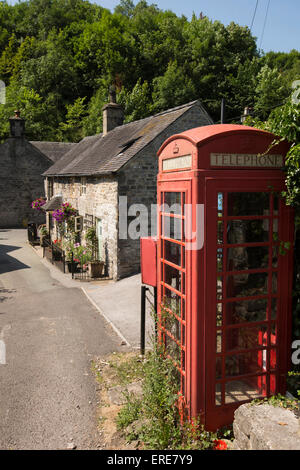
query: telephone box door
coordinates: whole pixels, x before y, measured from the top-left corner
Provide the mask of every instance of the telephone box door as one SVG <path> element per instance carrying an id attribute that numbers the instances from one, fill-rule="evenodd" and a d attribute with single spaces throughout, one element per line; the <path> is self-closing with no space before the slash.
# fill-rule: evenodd
<path id="1" fill-rule="evenodd" d="M 191 181 L 178 181 L 176 182 L 163 182 L 158 184 L 158 203 L 159 207 L 158 234 L 158 303 L 160 336 L 168 356 L 173 360 L 178 372 L 178 385 L 182 397 L 186 397 L 190 386 L 186 381 L 189 356 L 187 348 L 189 334 L 187 330 L 189 305 L 189 295 L 190 289 L 188 272 L 190 263 L 189 254 L 186 250 L 185 229 L 185 204 L 191 204 Z"/>
<path id="2" fill-rule="evenodd" d="M 288 294 L 292 280 L 288 267 L 292 250 L 293 232 L 292 214 L 279 196 L 284 187 L 281 179 L 268 180 L 264 178 L 248 178 L 208 180 L 206 186 L 207 201 L 206 248 L 206 274 L 207 278 L 206 319 L 206 429 L 215 429 L 232 422 L 234 410 L 244 402 L 278 393 L 284 393 L 284 377 L 287 372 L 291 316 Z"/>

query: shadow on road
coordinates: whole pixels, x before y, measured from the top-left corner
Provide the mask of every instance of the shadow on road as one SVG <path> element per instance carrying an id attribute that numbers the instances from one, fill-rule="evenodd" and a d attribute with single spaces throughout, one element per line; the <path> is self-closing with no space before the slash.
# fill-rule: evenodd
<path id="1" fill-rule="evenodd" d="M 12 230 L 8 229 L 0 229 L 0 240 L 7 240 L 8 238 L 4 236 L 3 238 L 1 235 L 1 233 L 4 232 L 9 232 Z"/>
<path id="2" fill-rule="evenodd" d="M 30 268 L 31 267 L 21 262 L 12 256 L 11 257 L 8 253 L 13 251 L 18 250 L 22 247 L 18 246 L 15 246 L 0 244 L 0 274 L 17 270 L 26 269 Z"/>

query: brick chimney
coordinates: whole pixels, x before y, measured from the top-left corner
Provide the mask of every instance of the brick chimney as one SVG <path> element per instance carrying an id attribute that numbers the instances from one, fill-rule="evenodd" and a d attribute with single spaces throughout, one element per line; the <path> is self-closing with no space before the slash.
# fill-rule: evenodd
<path id="1" fill-rule="evenodd" d="M 115 87 L 111 86 L 109 90 L 109 102 L 102 108 L 103 116 L 103 135 L 105 135 L 114 128 L 123 124 L 124 116 L 123 110 L 122 106 L 116 103 L 116 96 Z"/>
<path id="2" fill-rule="evenodd" d="M 244 108 L 244 113 L 241 117 L 241 123 L 244 123 L 247 117 L 250 116 L 251 116 L 252 108 L 247 106 L 247 107 Z"/>
<path id="3" fill-rule="evenodd" d="M 20 138 L 24 137 L 25 133 L 25 120 L 20 117 L 20 112 L 21 111 L 18 110 L 14 111 L 15 115 L 13 117 L 9 118 L 10 126 L 10 136 L 16 138 Z"/>

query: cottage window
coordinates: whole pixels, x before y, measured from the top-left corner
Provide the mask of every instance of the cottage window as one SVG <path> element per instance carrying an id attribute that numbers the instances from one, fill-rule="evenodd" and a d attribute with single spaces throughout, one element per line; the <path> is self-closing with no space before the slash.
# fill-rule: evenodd
<path id="1" fill-rule="evenodd" d="M 80 191 L 80 195 L 82 195 L 86 194 L 86 179 L 85 177 L 81 177 L 81 184 Z"/>
<path id="2" fill-rule="evenodd" d="M 70 191 L 70 195 L 73 196 L 75 195 L 75 178 L 73 177 L 71 177 L 69 181 L 70 182 L 67 182 L 66 185 L 65 189 Z M 68 187 L 68 183 L 69 183 L 70 185 L 69 189 Z"/>
<path id="3" fill-rule="evenodd" d="M 53 196 L 53 178 L 48 178 L 47 183 L 47 195 L 49 201 Z"/>

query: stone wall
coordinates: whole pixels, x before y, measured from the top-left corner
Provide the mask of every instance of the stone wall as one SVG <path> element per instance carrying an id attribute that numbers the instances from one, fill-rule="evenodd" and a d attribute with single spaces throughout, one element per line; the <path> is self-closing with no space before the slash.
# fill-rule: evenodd
<path id="1" fill-rule="evenodd" d="M 32 221 L 38 224 L 45 223 L 45 215 L 31 208 L 31 202 L 35 199 L 45 195 L 42 173 L 49 168 L 52 162 L 35 149 L 26 139 L 20 138 L 9 138 L 6 142 L 0 145 L 0 227 L 19 227 L 26 226 L 28 221 Z"/>
<path id="2" fill-rule="evenodd" d="M 239 407 L 235 412 L 233 427 L 235 439 L 233 446 L 235 450 L 300 450 L 300 419 L 296 416 L 294 412 L 280 407 L 275 407 L 268 404 L 255 405 L 245 404 Z"/>
<path id="3" fill-rule="evenodd" d="M 108 176 L 106 177 L 87 177 L 85 181 L 85 192 L 83 193 L 82 181 L 80 177 L 74 178 L 54 178 L 53 192 L 53 196 L 62 196 L 64 202 L 69 202 L 85 220 L 87 216 L 93 216 L 93 222 L 97 219 L 102 220 L 102 236 L 101 247 L 102 257 L 105 264 L 106 274 L 116 280 L 118 276 L 117 267 L 117 240 L 118 234 L 117 230 L 118 224 L 118 184 L 115 177 Z M 54 227 L 52 231 L 52 238 L 57 238 L 57 233 Z M 87 227 L 85 224 L 82 236 L 84 238 L 84 232 Z"/>
<path id="4" fill-rule="evenodd" d="M 148 235 L 156 235 L 156 227 L 150 232 L 150 224 L 151 204 L 156 204 L 157 197 L 157 182 L 158 164 L 157 151 L 165 140 L 172 135 L 199 126 L 212 124 L 208 117 L 202 113 L 201 108 L 195 105 L 165 130 L 153 141 L 138 153 L 133 159 L 128 162 L 118 174 L 119 182 L 119 196 L 127 196 L 128 208 L 133 204 L 143 204 L 147 207 L 148 211 L 149 230 Z M 139 272 L 140 268 L 140 239 L 134 240 L 129 238 L 125 240 L 119 239 L 118 246 L 119 257 L 118 260 L 118 276 L 122 278 Z M 156 223 L 156 217 L 152 218 Z M 128 219 L 129 224 L 133 221 Z"/>

